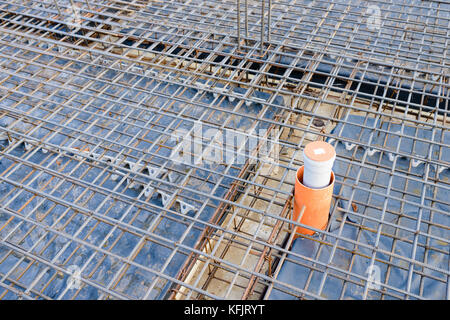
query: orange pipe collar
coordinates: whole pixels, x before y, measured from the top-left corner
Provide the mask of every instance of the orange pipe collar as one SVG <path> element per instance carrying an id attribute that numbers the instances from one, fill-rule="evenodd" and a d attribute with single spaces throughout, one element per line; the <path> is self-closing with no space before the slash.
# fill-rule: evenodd
<path id="1" fill-rule="evenodd" d="M 303 224 L 317 229 L 324 230 L 327 226 L 333 191 L 335 178 L 334 173 L 331 171 L 330 183 L 328 186 L 320 189 L 314 189 L 306 187 L 302 182 L 303 178 L 304 166 L 301 166 L 298 170 L 296 176 L 294 195 L 294 204 L 293 221 L 297 221 L 302 207 L 305 206 L 305 210 L 299 222 Z M 316 232 L 312 230 L 300 227 L 295 228 L 295 238 L 300 234 L 312 235 Z"/>

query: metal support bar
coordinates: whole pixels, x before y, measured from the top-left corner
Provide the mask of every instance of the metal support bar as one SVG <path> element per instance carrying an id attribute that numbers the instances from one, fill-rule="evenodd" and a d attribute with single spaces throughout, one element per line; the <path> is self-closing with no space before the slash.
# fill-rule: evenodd
<path id="1" fill-rule="evenodd" d="M 265 38 L 269 42 L 271 41 L 272 5 L 272 0 L 268 0 L 268 7 L 266 11 L 266 0 L 261 0 L 261 7 L 260 30 L 260 53 L 262 56 L 264 52 Z M 242 49 L 241 48 L 241 0 L 236 0 L 237 29 L 238 50 Z M 249 15 L 248 0 L 245 0 L 244 22 L 245 32 L 245 42 L 249 41 Z M 265 21 L 267 15 L 267 37 L 265 36 L 266 30 Z"/>

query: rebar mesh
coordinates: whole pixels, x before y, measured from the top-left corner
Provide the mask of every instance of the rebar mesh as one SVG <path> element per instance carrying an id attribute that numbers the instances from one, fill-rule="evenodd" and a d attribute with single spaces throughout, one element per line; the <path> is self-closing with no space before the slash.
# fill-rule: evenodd
<path id="1" fill-rule="evenodd" d="M 448 128 L 450 4 L 444 1 L 401 1 L 301 0 L 265 1 L 271 21 L 261 26 L 262 1 L 240 1 L 247 6 L 248 20 L 238 23 L 236 1 L 85 1 L 14 1 L 0 1 L 0 143 L 0 299 L 163 299 L 274 298 L 275 293 L 287 298 L 449 299 L 449 132 Z M 301 154 L 306 143 L 323 138 L 337 147 L 336 184 L 328 229 L 293 240 L 291 213 L 295 171 L 303 163 Z M 197 123 L 216 132 L 235 131 L 243 134 L 262 129 L 276 137 L 277 163 L 254 156 L 260 146 L 226 147 L 235 157 L 230 162 L 175 163 L 172 158 L 180 143 L 180 129 L 195 137 Z M 376 287 L 371 286 L 365 266 L 379 265 L 380 277 Z M 302 278 L 292 280 L 283 276 L 288 268 L 302 271 Z M 206 148 L 214 143 L 211 139 L 203 143 Z M 245 161 L 235 161 L 243 153 Z"/>

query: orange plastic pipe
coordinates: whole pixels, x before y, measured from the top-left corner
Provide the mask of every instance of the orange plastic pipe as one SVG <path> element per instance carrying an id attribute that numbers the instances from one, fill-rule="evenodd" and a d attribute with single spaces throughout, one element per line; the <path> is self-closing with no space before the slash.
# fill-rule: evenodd
<path id="1" fill-rule="evenodd" d="M 304 166 L 302 166 L 297 170 L 294 193 L 294 204 L 293 221 L 297 221 L 302 207 L 305 206 L 306 208 L 300 221 L 299 222 L 303 224 L 317 229 L 324 230 L 327 226 L 333 191 L 335 178 L 334 173 L 331 171 L 330 184 L 326 187 L 318 189 L 309 188 L 302 184 L 303 178 Z M 313 235 L 315 231 L 301 227 L 297 227 L 295 230 L 295 237 L 298 237 L 298 234 Z"/>

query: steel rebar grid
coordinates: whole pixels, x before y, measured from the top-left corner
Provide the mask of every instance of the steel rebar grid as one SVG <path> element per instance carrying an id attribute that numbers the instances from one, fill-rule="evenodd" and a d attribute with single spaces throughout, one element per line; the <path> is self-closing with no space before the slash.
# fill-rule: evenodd
<path id="1" fill-rule="evenodd" d="M 413 274 L 419 275 L 422 283 L 430 279 L 446 284 L 449 299 L 448 271 L 416 257 L 417 247 L 426 252 L 449 253 L 432 244 L 435 240 L 448 245 L 448 237 L 439 236 L 435 229 L 448 233 L 449 226 L 435 223 L 432 215 L 449 215 L 438 206 L 447 204 L 435 196 L 440 191 L 448 192 L 448 181 L 429 175 L 430 166 L 448 166 L 448 158 L 425 158 L 426 174 L 423 178 L 411 167 L 404 169 L 363 158 L 341 156 L 343 161 L 359 168 L 358 177 L 342 176 L 342 184 L 380 196 L 376 191 L 359 184 L 362 170 L 372 169 L 378 174 L 388 173 L 412 183 L 421 181 L 435 192 L 431 199 L 422 191 L 420 203 L 410 201 L 411 191 L 389 185 L 384 206 L 376 209 L 382 214 L 379 219 L 354 211 L 353 206 L 367 207 L 352 195 L 336 194 L 335 199 L 347 200 L 348 207 L 332 206 L 332 217 L 338 217 L 340 229 L 352 223 L 358 231 L 356 239 L 328 231 L 319 233 L 320 248 L 332 247 L 332 253 L 327 261 L 305 257 L 311 276 L 303 288 L 283 283 L 244 261 L 270 250 L 274 259 L 302 264 L 288 257 L 279 237 L 275 243 L 269 243 L 258 234 L 269 218 L 279 222 L 285 235 L 289 220 L 276 212 L 285 206 L 291 194 L 289 177 L 302 162 L 298 157 L 306 141 L 333 136 L 316 122 L 349 125 L 349 114 L 358 113 L 381 122 L 397 121 L 402 127 L 414 126 L 447 132 L 449 7 L 439 3 L 404 4 L 409 20 L 383 20 L 376 43 L 365 49 L 363 39 L 366 27 L 349 5 L 341 1 L 327 2 L 273 1 L 272 35 L 266 57 L 258 57 L 259 43 L 247 44 L 245 56 L 237 52 L 236 40 L 232 39 L 236 12 L 228 10 L 227 2 L 203 1 L 182 3 L 169 1 L 151 3 L 110 1 L 92 3 L 78 2 L 82 24 L 68 29 L 67 16 L 57 11 L 71 12 L 69 3 L 58 2 L 58 8 L 50 1 L 34 7 L 22 1 L 0 2 L 1 14 L 2 119 L 14 119 L 2 130 L 10 141 L 1 153 L 3 161 L 9 163 L 0 178 L 6 194 L 2 197 L 2 215 L 7 218 L 0 226 L 0 235 L 4 251 L 0 263 L 9 271 L 0 273 L 1 297 L 50 298 L 82 298 L 96 289 L 98 298 L 155 298 L 167 282 L 187 289 L 186 297 L 228 298 L 233 290 L 243 293 L 251 279 L 256 277 L 258 284 L 289 291 L 293 296 L 319 298 L 328 281 L 339 278 L 344 284 L 339 298 L 344 298 L 346 286 L 355 285 L 363 289 L 362 298 L 368 297 L 367 277 L 352 271 L 354 259 L 365 256 L 369 261 L 380 260 L 389 268 L 380 290 L 372 290 L 381 297 L 424 298 L 423 284 L 418 294 L 410 292 Z M 185 216 L 170 206 L 158 206 L 133 193 L 130 181 L 146 182 L 147 176 L 101 158 L 93 162 L 84 150 L 115 158 L 146 162 L 171 172 L 186 173 L 169 165 L 169 157 L 162 150 L 171 150 L 168 140 L 182 123 L 198 120 L 215 128 L 239 128 L 235 118 L 248 120 L 250 128 L 262 123 L 280 128 L 291 135 L 278 142 L 288 155 L 280 158 L 280 177 L 262 173 L 259 166 L 245 179 L 239 178 L 240 166 L 226 165 L 211 169 L 191 165 L 181 186 L 158 177 L 150 177 L 163 192 L 173 187 L 184 201 L 200 205 L 195 216 Z M 203 263 L 202 274 L 210 267 L 232 276 L 230 280 L 215 272 L 206 285 L 200 282 L 201 275 L 192 284 L 163 272 L 178 254 L 187 256 L 194 252 Z M 405 212 L 390 212 L 387 201 L 394 200 L 432 212 L 429 219 L 410 217 L 418 226 L 414 229 L 383 220 L 385 213 L 405 217 Z M 71 274 L 68 267 L 82 250 L 89 252 L 82 265 L 82 289 L 53 289 Z M 216 243 L 209 253 L 182 243 L 195 230 L 202 231 L 206 226 L 216 231 L 210 238 Z M 203 211 L 222 203 L 233 210 L 226 224 L 213 224 L 199 218 Z M 202 186 L 211 185 L 211 190 L 227 189 L 225 181 L 235 181 L 244 189 L 239 199 L 227 199 L 200 191 Z M 186 225 L 179 242 L 160 234 L 158 228 L 164 219 Z M 362 243 L 361 236 L 367 230 L 378 238 L 388 236 L 394 240 L 390 250 Z M 153 268 L 135 261 L 139 256 L 159 252 L 167 255 L 163 265 Z M 356 245 L 348 269 L 333 264 L 338 251 L 348 250 L 344 243 Z M 398 269 L 409 272 L 406 289 L 389 285 L 389 274 Z M 220 244 L 244 252 L 241 263 L 230 262 L 219 250 Z M 372 149 L 421 161 L 421 157 L 383 146 L 368 143 Z M 427 5 L 439 13 L 427 18 L 426 30 L 421 31 L 420 11 Z M 414 249 L 409 257 L 395 253 L 396 242 L 410 242 Z M 371 136 L 388 133 L 404 140 L 412 137 L 376 126 L 371 128 Z M 255 234 L 231 227 L 236 220 L 257 225 Z M 70 240 L 54 255 L 45 252 L 59 237 Z M 449 148 L 444 139 L 434 142 L 414 135 L 414 143 L 429 142 L 432 147 Z M 123 174 L 112 191 L 107 187 L 108 177 L 120 170 Z M 137 271 L 144 284 L 127 293 L 133 282 L 131 267 Z M 86 217 L 73 235 L 63 231 L 80 216 Z M 226 292 L 219 297 L 212 292 L 212 279 L 221 282 Z M 122 215 L 108 217 L 117 203 L 129 205 Z M 59 206 L 67 209 L 55 222 L 45 221 Z M 258 19 L 250 15 L 248 26 L 252 34 L 258 32 Z M 132 249 L 118 253 L 113 249 L 126 241 L 132 241 Z M 310 288 L 309 284 L 316 273 L 322 275 L 320 288 Z M 89 201 L 99 195 L 105 196 L 96 209 L 89 209 Z M 398 47 L 385 46 L 392 42 L 386 29 L 402 40 Z M 364 146 L 357 138 L 334 137 L 346 143 Z M 390 10 L 386 2 L 377 1 L 382 9 L 400 15 L 400 10 Z M 265 91 L 271 96 L 265 101 L 254 95 L 258 91 Z M 65 183 L 70 185 L 63 195 L 52 195 Z M 222 107 L 220 102 L 237 101 L 231 110 Z M 349 214 L 363 218 L 361 223 L 348 222 Z M 34 278 L 29 275 L 39 263 L 44 266 Z M 275 96 L 283 96 L 288 105 L 275 104 Z M 111 274 L 105 283 L 97 281 L 102 272 Z M 253 115 L 245 108 L 261 105 L 260 111 Z M 106 235 L 96 231 L 103 224 L 110 226 Z M 367 228 L 363 223 L 368 220 L 378 224 L 378 228 Z M 40 206 L 51 201 L 46 212 L 38 214 Z M 382 227 L 392 227 L 396 234 L 382 233 Z M 272 108 L 284 117 L 267 117 Z M 205 202 L 181 193 L 185 191 L 204 198 Z M 415 234 L 412 240 L 399 236 L 400 232 Z M 139 219 L 151 215 L 155 217 L 145 225 Z M 333 111 L 326 115 L 318 112 L 329 105 Z M 45 158 L 36 162 L 44 147 L 48 149 Z M 113 258 L 120 267 L 104 267 Z M 376 74 L 379 79 L 374 82 L 364 76 Z M 246 89 L 244 94 L 233 91 L 236 86 Z M 96 179 L 83 179 L 93 172 L 97 173 Z M 419 269 L 434 270 L 439 276 L 429 274 Z M 427 238 L 426 246 L 417 241 L 418 237 Z M 56 263 L 62 255 L 67 255 L 63 264 Z M 193 98 L 185 96 L 190 89 L 195 91 Z M 15 200 L 28 198 L 19 207 Z M 335 243 L 325 240 L 326 235 L 335 238 Z M 387 260 L 377 258 L 376 254 L 386 254 Z M 64 140 L 54 143 L 56 136 L 63 136 Z M 190 179 L 199 181 L 200 185 L 189 184 Z M 188 112 L 193 105 L 200 113 Z M 215 117 L 225 114 L 223 123 Z M 156 247 L 153 251 L 146 248 L 149 243 Z M 367 255 L 362 249 L 370 249 L 374 253 Z M 320 64 L 331 65 L 325 72 Z M 34 230 L 40 230 L 37 242 Z"/>

